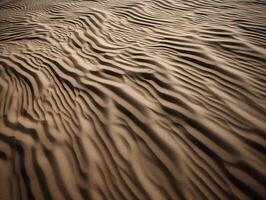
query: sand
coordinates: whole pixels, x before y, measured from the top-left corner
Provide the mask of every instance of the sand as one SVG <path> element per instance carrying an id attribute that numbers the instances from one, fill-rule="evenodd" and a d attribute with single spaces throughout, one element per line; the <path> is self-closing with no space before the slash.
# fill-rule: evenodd
<path id="1" fill-rule="evenodd" d="M 82 199 L 101 200 L 234 200 L 265 200 L 266 166 L 265 148 L 266 124 L 266 1 L 244 0 L 187 0 L 100 0 L 96 1 L 38 0 L 14 0 L 0 2 L 0 200 L 78 200 Z"/>

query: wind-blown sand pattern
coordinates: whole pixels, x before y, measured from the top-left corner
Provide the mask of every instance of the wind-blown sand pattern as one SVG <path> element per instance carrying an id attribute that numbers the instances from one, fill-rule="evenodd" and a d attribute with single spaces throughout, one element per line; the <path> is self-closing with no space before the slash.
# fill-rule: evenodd
<path id="1" fill-rule="evenodd" d="M 244 200 L 248 199 L 261 200 L 266 198 L 265 188 L 266 178 L 265 162 L 266 102 L 266 1 L 222 0 L 100 0 L 96 1 L 36 0 L 15 0 L 13 1 L 2 1 L 0 11 L 0 200 L 30 199 L 43 200 L 78 200 L 82 199 L 101 200 L 213 200 Z"/>

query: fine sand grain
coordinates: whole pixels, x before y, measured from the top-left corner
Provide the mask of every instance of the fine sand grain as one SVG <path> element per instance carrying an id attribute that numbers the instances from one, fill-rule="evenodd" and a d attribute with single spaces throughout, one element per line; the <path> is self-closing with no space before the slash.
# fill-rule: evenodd
<path id="1" fill-rule="evenodd" d="M 6 0 L 0 2 L 0 200 L 170 200 L 262 200 L 266 198 L 265 188 L 266 178 L 266 141 L 266 1 L 243 0 L 73 0 Z"/>

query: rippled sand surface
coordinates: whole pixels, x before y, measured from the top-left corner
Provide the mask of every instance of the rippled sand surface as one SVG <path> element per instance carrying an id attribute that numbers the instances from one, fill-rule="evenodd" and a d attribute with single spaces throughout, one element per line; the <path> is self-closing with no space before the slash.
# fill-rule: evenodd
<path id="1" fill-rule="evenodd" d="M 257 0 L 102 0 L 95 1 L 38 0 L 15 0 L 11 1 L 1 1 L 0 6 L 0 200 L 78 200 L 82 199 L 95 200 L 231 200 L 265 200 L 266 166 L 266 23 L 266 2 Z"/>

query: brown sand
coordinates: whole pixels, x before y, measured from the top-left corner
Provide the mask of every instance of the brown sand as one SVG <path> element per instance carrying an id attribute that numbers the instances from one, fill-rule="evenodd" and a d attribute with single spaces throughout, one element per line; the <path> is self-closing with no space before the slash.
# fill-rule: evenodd
<path id="1" fill-rule="evenodd" d="M 266 121 L 266 1 L 244 0 L 111 0 L 86 1 L 48 0 L 15 0 L 8 2 L 2 1 L 0 11 L 0 200 L 30 199 L 43 200 L 78 200 L 82 199 L 101 200 L 212 200 L 218 199 L 227 200 L 265 199 L 266 165 L 265 151 Z"/>

